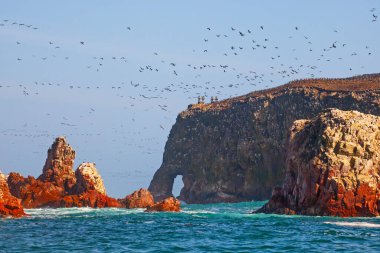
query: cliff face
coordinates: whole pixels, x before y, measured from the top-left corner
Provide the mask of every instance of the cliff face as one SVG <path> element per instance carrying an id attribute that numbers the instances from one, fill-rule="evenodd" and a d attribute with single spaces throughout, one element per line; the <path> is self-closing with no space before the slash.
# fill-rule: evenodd
<path id="1" fill-rule="evenodd" d="M 355 110 L 380 116 L 380 75 L 376 74 L 343 79 L 323 79 L 298 81 L 273 89 L 252 93 L 242 96 L 210 104 L 195 104 L 179 114 L 175 124 L 172 128 L 166 145 L 162 164 L 153 177 L 149 189 L 157 201 L 172 195 L 172 189 L 174 178 L 182 174 L 184 185 L 179 198 L 189 203 L 231 202 L 269 199 L 274 186 L 281 184 L 284 177 L 285 151 L 285 146 L 288 130 L 294 121 L 300 119 L 311 119 L 327 108 L 338 108 L 344 110 Z"/>
<path id="2" fill-rule="evenodd" d="M 17 173 L 10 173 L 7 180 L 11 194 L 22 200 L 22 205 L 27 208 L 50 207 L 80 207 L 84 206 L 95 207 L 119 207 L 120 205 L 117 200 L 107 196 L 102 180 L 93 163 L 84 163 L 79 166 L 74 174 L 73 168 L 75 156 L 75 152 L 67 143 L 64 137 L 58 137 L 49 150 L 47 159 L 41 175 L 36 179 L 30 175 L 26 178 Z"/>
<path id="3" fill-rule="evenodd" d="M 286 165 L 286 176 L 282 188 L 276 188 L 270 201 L 258 212 L 288 214 L 324 215 L 343 216 L 378 216 L 380 204 L 380 117 L 360 113 L 356 111 L 342 111 L 335 109 L 330 109 L 311 120 L 301 120 L 294 122 L 290 132 L 289 143 L 287 144 Z"/>

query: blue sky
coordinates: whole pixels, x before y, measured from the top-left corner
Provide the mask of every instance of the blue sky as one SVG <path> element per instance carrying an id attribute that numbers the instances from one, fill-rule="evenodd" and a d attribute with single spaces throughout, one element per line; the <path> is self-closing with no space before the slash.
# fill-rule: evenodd
<path id="1" fill-rule="evenodd" d="M 76 166 L 85 161 L 96 162 L 109 194 L 116 197 L 121 197 L 140 187 L 147 187 L 156 169 L 160 166 L 166 139 L 178 113 L 196 100 L 197 95 L 217 96 L 221 99 L 283 84 L 294 79 L 316 77 L 345 77 L 359 74 L 379 72 L 380 21 L 373 21 L 380 12 L 380 3 L 376 1 L 159 1 L 11 1 L 1 0 L 0 16 L 0 112 L 3 117 L 0 126 L 0 169 L 4 172 L 17 171 L 25 175 L 38 176 L 41 172 L 48 148 L 56 136 L 65 135 L 77 152 Z"/>

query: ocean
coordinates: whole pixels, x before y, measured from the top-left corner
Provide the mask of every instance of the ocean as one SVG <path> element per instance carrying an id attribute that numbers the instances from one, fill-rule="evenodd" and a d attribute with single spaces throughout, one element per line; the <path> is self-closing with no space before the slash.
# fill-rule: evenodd
<path id="1" fill-rule="evenodd" d="M 130 210 L 113 208 L 107 209 L 76 208 L 58 209 L 26 209 L 30 217 L 19 219 L 0 219 L 0 252 L 157 252 L 340 252 L 380 252 L 380 218 L 350 218 L 291 216 L 260 214 L 250 214 L 250 212 L 262 206 L 265 202 L 246 202 L 231 204 L 183 205 L 183 211 L 179 213 L 146 213 L 141 209 Z"/>

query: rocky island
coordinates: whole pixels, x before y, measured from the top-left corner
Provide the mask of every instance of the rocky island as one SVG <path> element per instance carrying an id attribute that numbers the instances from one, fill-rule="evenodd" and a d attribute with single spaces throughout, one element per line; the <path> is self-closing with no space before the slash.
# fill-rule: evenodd
<path id="1" fill-rule="evenodd" d="M 141 189 L 127 196 L 123 199 L 117 199 L 107 196 L 105 187 L 102 179 L 94 163 L 86 162 L 79 165 L 75 172 L 73 169 L 75 156 L 75 152 L 64 137 L 57 137 L 48 152 L 44 167 L 42 173 L 37 179 L 32 176 L 24 177 L 18 173 L 12 172 L 6 177 L 4 174 L 0 173 L 0 217 L 20 217 L 25 215 L 23 208 L 49 208 L 72 207 L 85 207 L 100 208 L 111 207 L 126 208 L 130 209 L 135 208 L 145 208 L 150 212 L 156 211 L 163 212 L 180 212 L 180 202 L 176 199 L 171 197 L 155 203 L 152 194 L 146 189 Z"/>
<path id="2" fill-rule="evenodd" d="M 380 117 L 361 113 L 354 111 L 343 111 L 335 109 L 328 109 L 316 117 L 310 120 L 298 120 L 293 123 L 288 139 L 285 165 L 286 175 L 282 188 L 275 188 L 272 197 L 268 203 L 256 212 L 286 214 L 325 215 L 349 217 L 360 216 L 378 216 L 380 205 Z"/>
<path id="3" fill-rule="evenodd" d="M 246 95 L 208 104 L 202 103 L 190 105 L 188 109 L 179 114 L 171 131 L 165 147 L 162 164 L 155 174 L 150 184 L 149 189 L 157 201 L 172 196 L 173 182 L 176 176 L 182 175 L 184 186 L 180 194 L 180 199 L 190 203 L 234 202 L 269 199 L 273 188 L 282 184 L 285 176 L 284 168 L 286 152 L 286 145 L 289 129 L 296 120 L 313 118 L 327 108 L 337 108 L 343 110 L 356 110 L 360 112 L 376 115 L 380 115 L 380 74 L 372 74 L 341 79 L 312 79 L 296 81 L 271 89 L 250 93 Z"/>
<path id="4" fill-rule="evenodd" d="M 22 205 L 26 208 L 55 207 L 107 207 L 120 207 L 120 203 L 117 200 L 106 195 L 106 191 L 104 187 L 103 182 L 96 168 L 94 163 L 82 163 L 74 173 L 73 167 L 75 156 L 75 152 L 64 137 L 57 137 L 48 152 L 48 155 L 41 175 L 37 179 L 31 176 L 24 178 L 18 173 L 10 173 L 7 180 L 11 194 L 22 200 Z"/>

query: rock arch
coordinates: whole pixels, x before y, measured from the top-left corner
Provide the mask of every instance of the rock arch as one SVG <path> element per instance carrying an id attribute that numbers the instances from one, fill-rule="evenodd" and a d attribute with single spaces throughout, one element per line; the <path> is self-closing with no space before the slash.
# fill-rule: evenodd
<path id="1" fill-rule="evenodd" d="M 302 119 L 311 119 L 327 108 L 335 108 L 343 110 L 354 110 L 380 116 L 380 74 L 342 79 L 318 79 L 298 81 L 272 89 L 250 93 L 244 96 L 228 99 L 210 104 L 197 104 L 180 113 L 170 132 L 165 148 L 162 165 L 156 172 L 151 182 L 149 189 L 157 201 L 172 195 L 172 191 L 174 179 L 177 175 L 183 175 L 184 186 L 179 197 L 189 203 L 232 202 L 269 199 L 274 186 L 282 184 L 284 176 L 284 159 L 288 130 L 295 120 Z"/>

